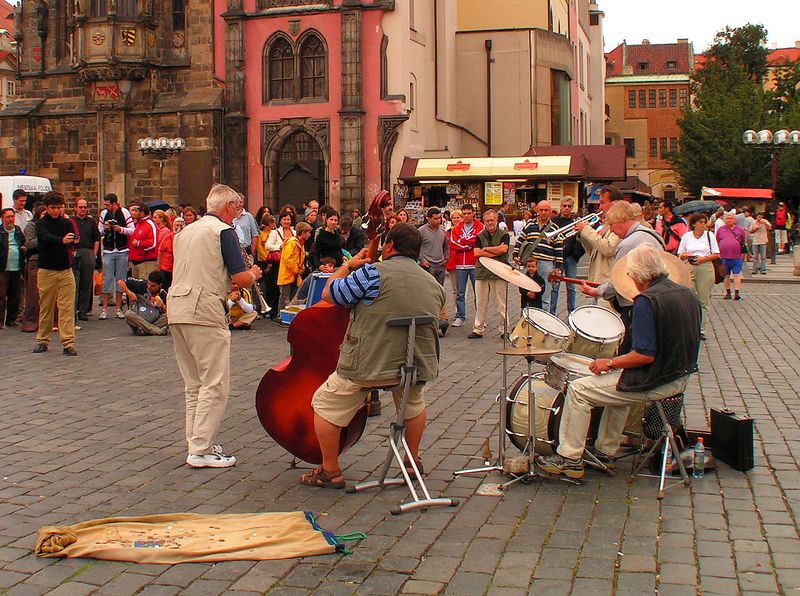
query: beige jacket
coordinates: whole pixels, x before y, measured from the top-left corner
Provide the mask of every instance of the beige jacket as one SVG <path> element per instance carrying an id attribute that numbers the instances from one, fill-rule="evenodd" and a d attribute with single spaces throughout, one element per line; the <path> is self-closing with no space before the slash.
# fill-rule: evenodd
<path id="1" fill-rule="evenodd" d="M 602 284 L 609 281 L 615 258 L 616 248 L 620 241 L 619 237 L 612 232 L 608 226 L 604 224 L 599 231 L 587 225 L 579 234 L 579 239 L 589 255 L 589 263 L 588 280 Z"/>

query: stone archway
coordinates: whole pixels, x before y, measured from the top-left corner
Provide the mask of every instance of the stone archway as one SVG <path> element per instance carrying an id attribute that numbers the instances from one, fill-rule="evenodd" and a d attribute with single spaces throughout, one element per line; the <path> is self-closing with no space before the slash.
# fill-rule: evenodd
<path id="1" fill-rule="evenodd" d="M 312 199 L 316 199 L 323 203 L 328 202 L 328 187 L 330 156 L 329 133 L 329 120 L 300 119 L 285 119 L 277 122 L 262 123 L 262 152 L 264 168 L 264 204 L 274 211 L 288 203 L 298 207 Z M 281 193 L 289 193 L 285 197 Z"/>

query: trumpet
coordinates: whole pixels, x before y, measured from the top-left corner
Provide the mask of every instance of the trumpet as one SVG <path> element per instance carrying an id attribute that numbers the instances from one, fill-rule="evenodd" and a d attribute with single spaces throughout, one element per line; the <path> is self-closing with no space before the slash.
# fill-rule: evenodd
<path id="1" fill-rule="evenodd" d="M 597 213 L 592 213 L 572 221 L 568 224 L 560 228 L 548 232 L 544 232 L 544 236 L 549 240 L 554 239 L 561 241 L 568 239 L 576 234 L 575 225 L 578 223 L 584 223 L 589 226 L 594 228 L 602 221 Z"/>

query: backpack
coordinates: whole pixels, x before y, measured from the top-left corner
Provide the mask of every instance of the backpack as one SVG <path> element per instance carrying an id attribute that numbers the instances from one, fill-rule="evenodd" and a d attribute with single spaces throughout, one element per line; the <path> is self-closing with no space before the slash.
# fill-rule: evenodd
<path id="1" fill-rule="evenodd" d="M 143 295 L 140 295 L 132 306 L 131 310 L 132 310 L 146 321 L 151 324 L 155 323 L 162 314 L 159 310 L 152 305 Z"/>

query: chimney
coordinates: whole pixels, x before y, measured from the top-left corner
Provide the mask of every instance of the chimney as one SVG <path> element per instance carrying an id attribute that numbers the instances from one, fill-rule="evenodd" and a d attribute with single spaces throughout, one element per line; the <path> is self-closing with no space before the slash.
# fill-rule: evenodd
<path id="1" fill-rule="evenodd" d="M 641 43 L 641 45 L 650 45 L 650 43 L 649 39 L 643 39 Z"/>
<path id="2" fill-rule="evenodd" d="M 678 44 L 688 44 L 688 38 L 678 38 L 677 41 Z"/>

